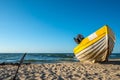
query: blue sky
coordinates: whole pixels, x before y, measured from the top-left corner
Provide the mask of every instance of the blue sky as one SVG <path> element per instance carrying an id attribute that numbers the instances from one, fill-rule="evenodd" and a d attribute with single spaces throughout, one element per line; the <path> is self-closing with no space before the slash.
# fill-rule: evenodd
<path id="1" fill-rule="evenodd" d="M 85 37 L 92 33 L 104 25 L 107 24 L 110 26 L 115 33 L 116 37 L 116 41 L 115 45 L 114 50 L 113 52 L 117 52 L 120 53 L 120 5 L 120 1 L 118 0 L 0 0 L 0 52 L 52 52 L 59 52 L 57 53 L 64 52 L 73 52 L 73 48 L 77 45 L 76 44 L 73 40 L 73 36 L 74 37 L 79 33 L 84 35 Z"/>

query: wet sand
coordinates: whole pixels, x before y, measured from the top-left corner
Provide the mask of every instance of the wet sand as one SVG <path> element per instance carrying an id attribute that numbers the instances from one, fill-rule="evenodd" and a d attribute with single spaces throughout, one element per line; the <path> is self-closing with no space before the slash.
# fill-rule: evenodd
<path id="1" fill-rule="evenodd" d="M 120 60 L 115 60 L 116 59 L 112 60 L 108 61 L 110 62 L 103 63 L 99 64 L 101 63 L 96 63 L 92 64 L 76 62 L 66 63 L 62 63 L 46 64 L 32 64 L 24 65 L 26 64 L 21 65 L 20 69 L 19 70 L 18 74 L 16 78 L 16 80 L 120 80 Z M 0 65 L 0 80 L 12 80 L 12 79 L 14 76 L 17 69 L 17 65 Z"/>

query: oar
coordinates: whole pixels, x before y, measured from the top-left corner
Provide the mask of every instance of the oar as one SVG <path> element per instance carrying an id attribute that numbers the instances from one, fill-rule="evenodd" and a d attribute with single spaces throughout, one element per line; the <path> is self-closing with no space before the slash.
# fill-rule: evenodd
<path id="1" fill-rule="evenodd" d="M 16 78 L 19 68 L 23 62 L 24 61 L 24 57 L 25 57 L 27 53 L 25 53 L 21 59 L 19 65 L 18 63 L 18 67 L 14 77 L 13 80 L 16 80 Z"/>

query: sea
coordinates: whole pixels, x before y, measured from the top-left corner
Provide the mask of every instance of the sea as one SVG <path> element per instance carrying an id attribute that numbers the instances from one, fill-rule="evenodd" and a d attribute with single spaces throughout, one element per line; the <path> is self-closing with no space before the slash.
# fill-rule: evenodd
<path id="1" fill-rule="evenodd" d="M 76 62 L 80 61 L 78 60 L 77 59 L 73 53 L 27 53 L 24 59 L 23 63 L 32 63 L 36 64 L 51 63 L 55 63 L 70 62 Z M 24 54 L 25 53 L 0 53 L 0 63 L 19 63 L 21 59 Z M 120 59 L 120 53 L 113 53 L 108 57 L 111 59 Z"/>

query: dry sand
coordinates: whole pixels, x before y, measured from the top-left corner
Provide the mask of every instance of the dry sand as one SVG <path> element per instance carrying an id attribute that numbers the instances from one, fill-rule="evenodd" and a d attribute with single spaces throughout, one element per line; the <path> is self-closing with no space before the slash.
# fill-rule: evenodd
<path id="1" fill-rule="evenodd" d="M 68 63 L 62 63 L 46 64 L 34 64 L 24 65 L 26 64 L 21 65 L 21 66 L 18 73 L 16 80 L 120 80 L 120 61 L 112 60 L 111 61 L 103 64 L 98 63 L 92 64 L 76 62 Z M 0 65 L 0 80 L 12 80 L 13 76 L 14 77 L 17 67 L 16 65 Z"/>

